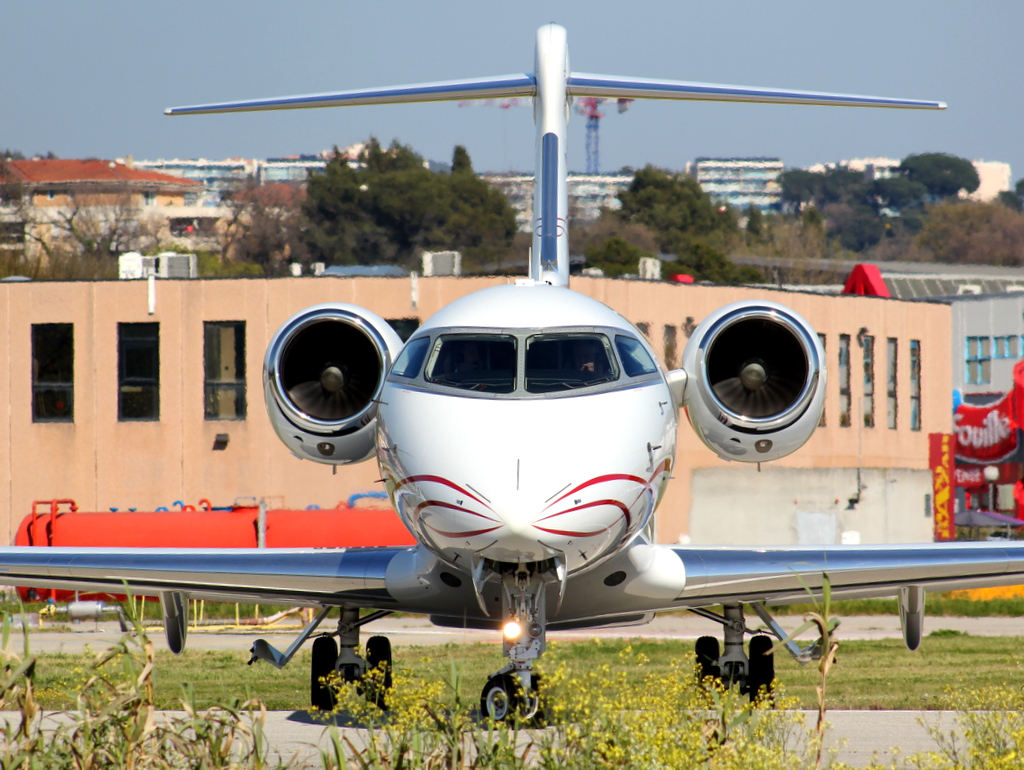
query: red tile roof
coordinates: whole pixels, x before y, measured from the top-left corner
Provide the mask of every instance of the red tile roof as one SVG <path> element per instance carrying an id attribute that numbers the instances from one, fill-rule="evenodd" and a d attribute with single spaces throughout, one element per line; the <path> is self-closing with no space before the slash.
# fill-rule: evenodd
<path id="1" fill-rule="evenodd" d="M 8 160 L 7 165 L 23 183 L 37 185 L 68 183 L 95 183 L 100 182 L 115 183 L 170 185 L 193 187 L 201 186 L 201 182 L 181 178 L 166 174 L 132 168 L 110 161 L 95 159 L 81 160 L 63 159 Z"/>

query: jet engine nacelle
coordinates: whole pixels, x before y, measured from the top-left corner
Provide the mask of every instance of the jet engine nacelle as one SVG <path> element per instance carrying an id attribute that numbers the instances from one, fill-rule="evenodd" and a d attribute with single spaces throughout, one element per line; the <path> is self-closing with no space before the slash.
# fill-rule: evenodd
<path id="1" fill-rule="evenodd" d="M 782 458 L 802 446 L 816 430 L 824 404 L 826 377 L 824 353 L 819 338 L 809 323 L 794 311 L 771 301 L 744 301 L 729 305 L 708 316 L 694 331 L 684 351 L 682 367 L 687 374 L 684 401 L 691 424 L 702 441 L 724 459 L 755 463 Z"/>
<path id="2" fill-rule="evenodd" d="M 264 386 L 266 403 L 271 422 L 278 436 L 297 457 L 333 465 L 362 462 L 375 454 L 376 418 L 379 398 L 388 369 L 404 344 L 387 322 L 376 314 L 354 305 L 332 303 L 309 307 L 289 319 L 275 334 L 268 347 L 264 363 Z"/>

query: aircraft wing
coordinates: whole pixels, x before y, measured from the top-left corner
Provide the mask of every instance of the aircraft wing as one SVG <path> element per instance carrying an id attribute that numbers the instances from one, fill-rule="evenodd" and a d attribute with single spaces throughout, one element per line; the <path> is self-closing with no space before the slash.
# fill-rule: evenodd
<path id="1" fill-rule="evenodd" d="M 0 584 L 122 593 L 125 582 L 136 595 L 152 595 L 172 591 L 187 593 L 191 598 L 223 601 L 336 605 L 390 608 L 395 602 L 385 588 L 385 572 L 394 555 L 410 550 L 406 547 L 331 549 L 145 549 L 45 547 L 4 547 L 0 549 Z"/>
<path id="2" fill-rule="evenodd" d="M 169 108 L 164 113 L 170 116 L 287 109 L 460 100 L 533 96 L 536 92 L 536 80 L 532 74 L 515 74 L 503 76 L 397 86 L 227 102 Z"/>
<path id="3" fill-rule="evenodd" d="M 638 98 L 817 105 L 924 109 L 946 109 L 946 104 L 942 102 L 782 89 L 699 83 L 669 80 L 633 78 L 573 72 L 567 80 L 567 89 L 572 96 L 638 99 Z"/>
<path id="4" fill-rule="evenodd" d="M 922 586 L 928 591 L 946 591 L 976 587 L 1024 584 L 1024 542 L 957 542 L 943 543 L 861 546 L 750 548 L 706 548 L 670 546 L 686 568 L 686 585 L 676 602 L 688 606 L 727 602 L 740 603 L 756 601 L 771 604 L 800 603 L 808 600 L 808 590 L 820 596 L 823 575 L 828 574 L 833 596 L 843 598 L 895 595 L 900 587 L 910 585 Z"/>

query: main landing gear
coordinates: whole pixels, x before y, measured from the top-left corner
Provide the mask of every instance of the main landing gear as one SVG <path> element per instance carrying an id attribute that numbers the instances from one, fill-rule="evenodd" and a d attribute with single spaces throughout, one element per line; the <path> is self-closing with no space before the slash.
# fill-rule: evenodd
<path id="1" fill-rule="evenodd" d="M 767 699 L 772 697 L 775 674 L 773 647 L 777 641 L 786 640 L 786 634 L 762 603 L 750 603 L 751 607 L 764 623 L 771 635 L 748 628 L 745 623 L 742 604 L 724 605 L 722 615 L 700 608 L 690 609 L 694 613 L 722 624 L 724 631 L 724 651 L 720 649 L 718 638 L 711 636 L 702 636 L 696 641 L 695 650 L 701 680 L 710 677 L 720 681 L 727 687 L 738 686 L 741 693 L 748 694 L 753 703 L 762 693 Z M 801 647 L 791 640 L 782 645 L 801 665 L 820 657 L 820 641 L 806 647 Z M 744 652 L 744 634 L 751 634 L 747 652 Z"/>
<path id="2" fill-rule="evenodd" d="M 390 641 L 385 636 L 373 636 L 367 640 L 365 658 L 359 654 L 360 627 L 391 614 L 389 611 L 377 611 L 361 617 L 357 609 L 342 608 L 336 631 L 317 636 L 313 643 L 310 676 L 310 701 L 312 706 L 323 711 L 332 711 L 335 706 L 334 692 L 325 679 L 335 673 L 340 680 L 347 682 L 362 682 L 362 693 L 382 710 L 387 708 L 386 694 L 392 685 L 392 654 Z M 288 663 L 301 646 L 314 632 L 332 608 L 325 606 L 283 654 L 261 639 L 254 642 L 250 664 L 259 659 L 265 660 L 280 669 Z M 368 677 L 371 672 L 380 672 Z"/>

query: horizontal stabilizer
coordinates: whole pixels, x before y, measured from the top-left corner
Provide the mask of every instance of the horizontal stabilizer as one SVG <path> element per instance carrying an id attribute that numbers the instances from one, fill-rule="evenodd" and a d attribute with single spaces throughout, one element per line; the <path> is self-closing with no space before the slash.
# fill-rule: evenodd
<path id="1" fill-rule="evenodd" d="M 923 109 L 946 109 L 946 104 L 941 102 L 765 88 L 609 76 L 574 72 L 567 80 L 568 92 L 574 97 L 638 98 L 792 104 Z"/>
<path id="2" fill-rule="evenodd" d="M 536 92 L 536 80 L 532 74 L 517 74 L 505 76 L 345 91 L 330 93 L 311 94 L 170 108 L 164 111 L 166 115 L 183 115 L 343 106 L 517 97 L 533 96 Z"/>

